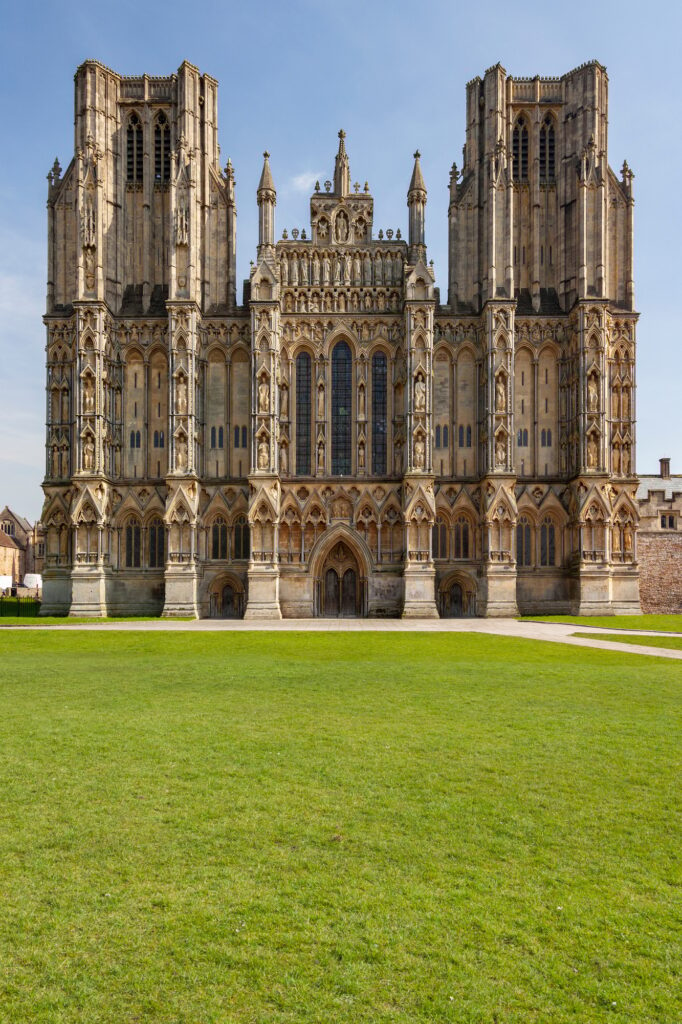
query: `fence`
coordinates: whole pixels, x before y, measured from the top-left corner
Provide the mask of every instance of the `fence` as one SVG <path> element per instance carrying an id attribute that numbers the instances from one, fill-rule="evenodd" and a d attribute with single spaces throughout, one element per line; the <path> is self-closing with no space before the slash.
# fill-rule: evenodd
<path id="1" fill-rule="evenodd" d="M 27 597 L 0 597 L 0 618 L 5 617 L 35 617 L 40 613 L 41 602 L 35 598 Z"/>

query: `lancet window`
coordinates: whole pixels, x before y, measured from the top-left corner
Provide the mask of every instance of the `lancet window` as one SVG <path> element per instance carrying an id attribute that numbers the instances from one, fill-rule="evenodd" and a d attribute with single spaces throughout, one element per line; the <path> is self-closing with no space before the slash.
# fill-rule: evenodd
<path id="1" fill-rule="evenodd" d="M 539 157 L 539 170 L 541 182 L 550 182 L 555 180 L 555 130 L 553 121 L 550 115 L 547 115 L 541 127 L 540 134 Z"/>
<path id="2" fill-rule="evenodd" d="M 372 472 L 376 475 L 385 475 L 387 470 L 387 358 L 383 352 L 376 352 L 372 359 Z"/>
<path id="3" fill-rule="evenodd" d="M 163 568 L 165 559 L 165 528 L 161 519 L 157 518 L 151 521 L 149 528 L 149 564 L 150 568 Z"/>
<path id="4" fill-rule="evenodd" d="M 332 352 L 332 412 L 331 417 L 332 475 L 347 475 L 351 473 L 352 409 L 352 358 L 350 349 L 346 341 L 340 341 Z"/>
<path id="5" fill-rule="evenodd" d="M 155 182 L 166 182 L 170 181 L 170 129 L 166 115 L 162 112 L 158 116 L 155 126 Z"/>
<path id="6" fill-rule="evenodd" d="M 524 118 L 520 117 L 514 126 L 512 140 L 513 168 L 513 177 L 516 182 L 524 182 L 528 180 L 528 159 L 529 137 L 527 124 Z"/>
<path id="7" fill-rule="evenodd" d="M 311 375 L 311 358 L 308 352 L 300 352 L 296 358 L 296 475 L 309 475 L 311 471 L 311 425 L 312 407 L 311 388 L 312 384 Z"/>
<path id="8" fill-rule="evenodd" d="M 517 564 L 520 566 L 530 566 L 532 563 L 531 538 L 531 526 L 529 520 L 523 515 L 519 520 L 516 529 L 517 557 Z"/>
<path id="9" fill-rule="evenodd" d="M 133 113 L 128 121 L 127 136 L 127 181 L 130 183 L 142 182 L 143 176 L 143 140 L 142 125 L 137 114 Z"/>

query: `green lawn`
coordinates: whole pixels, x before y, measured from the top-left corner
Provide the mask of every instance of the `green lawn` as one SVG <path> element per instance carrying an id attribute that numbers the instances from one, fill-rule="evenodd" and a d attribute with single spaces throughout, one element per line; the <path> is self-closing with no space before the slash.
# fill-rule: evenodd
<path id="1" fill-rule="evenodd" d="M 660 659 L 472 634 L 16 632 L 0 634 L 0 892 L 0 1021 L 15 1024 L 427 1024 L 596 1024 L 677 1024 L 681 1019 L 682 911 L 680 766 L 680 666 Z"/>
<path id="2" fill-rule="evenodd" d="M 636 635 L 630 636 L 623 634 L 611 634 L 603 632 L 596 633 L 580 632 L 572 633 L 573 636 L 597 640 L 601 640 L 654 647 L 682 650 L 682 636 L 642 636 Z"/>
<path id="3" fill-rule="evenodd" d="M 113 623 L 125 621 L 157 621 L 159 616 L 126 616 L 97 618 L 89 617 L 47 616 L 2 616 L 0 620 L 0 628 L 4 626 L 17 626 L 76 625 L 83 624 L 98 625 L 102 623 Z M 174 617 L 173 621 L 194 621 L 193 617 Z"/>
<path id="4" fill-rule="evenodd" d="M 568 615 L 554 616 L 522 616 L 522 620 L 538 622 L 552 622 L 572 624 L 611 629 L 626 629 L 649 630 L 668 632 L 682 632 L 682 615 L 668 614 L 666 615 L 634 615 L 612 616 L 572 616 Z"/>

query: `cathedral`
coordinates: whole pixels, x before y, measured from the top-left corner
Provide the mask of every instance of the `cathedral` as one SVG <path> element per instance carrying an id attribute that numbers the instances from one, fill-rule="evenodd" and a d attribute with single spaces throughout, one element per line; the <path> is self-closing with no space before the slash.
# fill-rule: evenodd
<path id="1" fill-rule="evenodd" d="M 186 62 L 170 77 L 124 77 L 90 59 L 75 72 L 75 153 L 64 173 L 56 160 L 48 176 L 48 261 L 46 367 L 45 558 L 42 613 L 96 616 L 129 614 L 262 618 L 336 616 L 442 617 L 564 613 L 598 614 L 639 612 L 635 454 L 635 313 L 633 281 L 633 175 L 626 162 L 616 175 L 607 159 L 608 77 L 596 60 L 556 78 L 513 78 L 498 63 L 466 86 L 466 135 L 461 169 L 453 162 L 449 177 L 447 285 L 442 296 L 426 246 L 427 191 L 417 151 L 407 191 L 407 232 L 375 229 L 370 185 L 353 180 L 343 130 L 330 179 L 314 185 L 308 228 L 275 233 L 276 185 L 266 152 L 256 191 L 260 232 L 249 279 L 237 293 L 235 177 L 232 165 L 220 166 L 217 130 L 217 81 Z"/>

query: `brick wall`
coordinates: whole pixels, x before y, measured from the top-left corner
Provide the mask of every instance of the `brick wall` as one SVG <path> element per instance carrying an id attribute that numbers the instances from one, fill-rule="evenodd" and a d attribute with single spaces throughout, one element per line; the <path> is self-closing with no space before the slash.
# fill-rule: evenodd
<path id="1" fill-rule="evenodd" d="M 682 613 L 682 533 L 638 533 L 638 557 L 640 572 L 640 600 L 642 613 Z"/>

